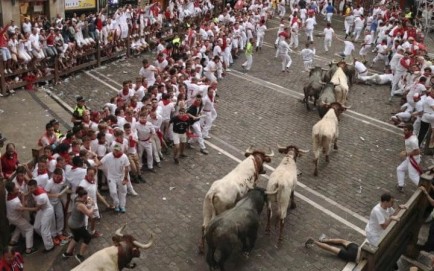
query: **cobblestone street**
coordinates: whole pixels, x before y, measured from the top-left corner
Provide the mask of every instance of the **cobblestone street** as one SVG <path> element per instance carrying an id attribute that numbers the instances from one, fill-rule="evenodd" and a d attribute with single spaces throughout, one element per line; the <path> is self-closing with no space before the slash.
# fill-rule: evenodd
<path id="1" fill-rule="evenodd" d="M 267 177 L 284 157 L 276 152 L 276 145 L 295 145 L 303 149 L 312 149 L 311 128 L 319 119 L 316 110 L 307 111 L 305 105 L 300 102 L 308 73 L 304 72 L 301 57 L 298 53 L 291 53 L 293 63 L 289 73 L 280 73 L 280 60 L 274 58 L 274 45 L 278 23 L 276 18 L 269 22 L 263 50 L 253 55 L 253 68 L 248 74 L 243 75 L 241 65 L 244 61 L 244 54 L 240 57 L 218 86 L 219 100 L 217 107 L 218 116 L 211 133 L 212 138 L 206 142 L 210 155 L 201 154 L 198 147 L 187 151 L 188 156 L 177 166 L 169 154 L 156 173 L 144 173 L 147 184 L 136 184 L 137 197 L 127 196 L 127 214 L 116 215 L 103 209 L 101 222 L 96 226 L 105 235 L 91 242 L 89 254 L 111 244 L 111 236 L 117 228 L 127 222 L 126 232 L 131 234 L 141 241 L 147 242 L 150 230 L 155 236 L 154 245 L 134 261 L 138 265 L 135 270 L 209 270 L 204 256 L 196 254 L 202 221 L 202 201 L 212 182 L 222 177 L 232 170 L 243 157 L 243 151 L 250 145 L 272 147 L 276 153 L 267 169 L 267 176 L 261 176 L 260 186 L 265 188 Z M 237 254 L 228 262 L 227 270 L 301 270 L 305 271 L 326 270 L 342 270 L 346 263 L 316 248 L 308 250 L 303 246 L 308 236 L 317 237 L 322 233 L 360 243 L 364 240 L 364 230 L 370 211 L 384 191 L 391 191 L 400 203 L 405 203 L 416 187 L 409 181 L 403 194 L 396 193 L 396 167 L 400 161 L 398 154 L 404 148 L 402 131 L 387 122 L 393 112 L 399 109 L 399 98 L 395 98 L 391 104 L 387 104 L 389 88 L 381 86 L 354 85 L 350 91 L 349 102 L 353 107 L 342 115 L 340 123 L 339 151 L 333 151 L 328 165 L 324 157 L 320 158 L 319 177 L 313 177 L 312 151 L 296 161 L 301 174 L 296 195 L 297 208 L 288 212 L 282 246 L 276 247 L 277 230 L 273 230 L 271 236 L 265 235 L 266 210 L 262 215 L 257 243 L 249 258 Z M 137 78 L 143 57 L 138 58 L 121 59 L 98 68 L 76 74 L 49 90 L 70 106 L 75 106 L 75 98 L 80 95 L 85 97 L 91 109 L 101 109 L 121 88 L 122 81 Z M 333 59 L 334 54 L 342 50 L 343 42 L 335 40 L 333 50 L 326 54 L 323 49 L 321 37 L 315 37 L 317 52 L 315 64 L 324 67 Z M 51 269 L 56 271 L 69 270 L 78 263 L 74 258 L 64 261 L 59 253 Z M 336 18 L 335 32 L 341 36 L 343 27 L 342 18 Z M 322 18 L 318 18 L 319 24 L 316 30 L 321 31 L 324 23 Z M 300 32 L 300 44 L 301 48 L 306 37 Z M 430 163 L 429 157 L 424 158 L 424 163 Z"/>

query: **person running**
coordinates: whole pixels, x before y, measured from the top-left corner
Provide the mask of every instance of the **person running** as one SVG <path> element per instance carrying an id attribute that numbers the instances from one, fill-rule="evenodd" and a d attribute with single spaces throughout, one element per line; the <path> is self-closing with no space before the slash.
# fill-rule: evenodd
<path id="1" fill-rule="evenodd" d="M 246 60 L 242 65 L 242 66 L 246 72 L 249 71 L 250 71 L 253 61 L 253 45 L 254 41 L 252 37 L 248 42 L 246 46 L 245 57 L 246 55 Z"/>

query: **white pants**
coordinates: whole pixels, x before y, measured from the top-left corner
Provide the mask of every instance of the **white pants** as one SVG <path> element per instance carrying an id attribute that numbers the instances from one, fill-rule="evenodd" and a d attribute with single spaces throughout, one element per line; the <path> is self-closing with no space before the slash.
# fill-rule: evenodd
<path id="1" fill-rule="evenodd" d="M 413 124 L 414 130 L 414 134 L 418 136 L 420 130 L 421 122 L 421 118 L 419 117 L 417 117 Z"/>
<path id="2" fill-rule="evenodd" d="M 200 125 L 200 121 L 196 121 L 191 127 L 196 135 L 197 135 L 197 138 L 190 139 L 189 142 L 189 143 L 193 143 L 197 141 L 200 147 L 200 149 L 205 149 L 206 147 L 204 143 L 204 141 Z"/>
<path id="3" fill-rule="evenodd" d="M 127 186 L 127 185 L 122 184 L 122 180 L 108 180 L 108 184 L 110 195 L 113 201 L 113 205 L 116 207 L 125 208 L 126 204 Z"/>
<path id="4" fill-rule="evenodd" d="M 245 69 L 249 71 L 251 68 L 253 60 L 253 56 L 251 55 L 246 55 L 246 61 L 241 65 L 245 67 Z"/>
<path id="5" fill-rule="evenodd" d="M 311 70 L 313 64 L 313 60 L 308 60 L 310 61 L 304 61 L 304 67 L 306 71 L 310 71 L 310 68 Z"/>
<path id="6" fill-rule="evenodd" d="M 313 42 L 313 30 L 315 29 L 311 28 L 313 29 L 305 29 L 306 36 L 309 41 Z"/>
<path id="7" fill-rule="evenodd" d="M 361 56 L 366 56 L 369 52 L 371 49 L 371 45 L 365 45 L 360 49 L 359 54 Z"/>
<path id="8" fill-rule="evenodd" d="M 282 71 L 285 71 L 285 69 L 290 67 L 292 63 L 292 61 L 291 57 L 287 54 L 280 54 L 280 55 L 282 62 L 281 61 L 282 67 Z"/>
<path id="9" fill-rule="evenodd" d="M 410 179 L 416 186 L 419 184 L 419 180 L 420 176 L 418 171 L 412 166 L 409 160 L 408 156 L 397 168 L 397 172 L 398 186 L 404 186 L 405 174 L 407 172 Z M 419 157 L 415 159 L 418 164 L 420 164 L 420 155 Z"/>
<path id="10" fill-rule="evenodd" d="M 53 208 L 48 208 L 44 210 L 42 210 L 42 209 L 38 211 L 35 218 L 34 227 L 35 231 L 42 237 L 45 249 L 48 250 L 52 248 L 54 246 L 52 238 L 52 234 L 54 225 L 54 212 Z"/>
<path id="11" fill-rule="evenodd" d="M 63 206 L 60 200 L 59 201 L 57 204 L 52 204 L 54 211 L 55 220 L 55 224 L 53 228 L 52 236 L 56 236 L 62 234 L 62 232 L 64 228 L 64 217 Z"/>
<path id="12" fill-rule="evenodd" d="M 330 22 L 330 24 L 332 19 L 333 13 L 328 13 L 327 12 L 326 17 L 327 22 Z"/>
<path id="13" fill-rule="evenodd" d="M 152 169 L 153 167 L 153 150 L 151 140 L 150 142 L 150 139 L 146 141 L 140 141 L 139 139 L 138 146 L 138 150 L 140 167 L 144 166 L 143 165 L 142 159 L 143 155 L 143 152 L 146 151 L 147 159 L 147 165 L 148 169 Z"/>
<path id="14" fill-rule="evenodd" d="M 325 38 L 324 41 L 324 48 L 327 53 L 332 44 L 332 39 L 328 38 Z"/>
<path id="15" fill-rule="evenodd" d="M 212 124 L 214 120 L 211 111 L 207 112 L 202 112 L 205 113 L 205 118 L 203 118 L 202 117 L 201 122 L 202 128 L 203 126 L 202 133 L 203 137 L 205 137 L 209 136 L 209 132 L 212 126 Z"/>
<path id="16" fill-rule="evenodd" d="M 257 35 L 256 46 L 257 47 L 261 48 L 263 44 L 264 39 L 264 35 Z"/>
<path id="17" fill-rule="evenodd" d="M 292 48 L 297 48 L 299 45 L 299 40 L 298 33 L 292 33 L 290 42 L 289 46 Z"/>
<path id="18" fill-rule="evenodd" d="M 355 42 L 356 41 L 359 39 L 361 33 L 363 28 L 361 28 L 357 27 L 359 28 L 355 28 L 353 34 Z"/>
<path id="19" fill-rule="evenodd" d="M 384 61 L 385 65 L 388 65 L 389 61 L 387 55 L 378 53 L 377 56 L 374 57 L 373 62 L 374 63 L 375 63 L 379 60 L 380 60 Z"/>
<path id="20" fill-rule="evenodd" d="M 405 73 L 406 72 L 395 71 L 392 82 L 391 92 L 391 96 L 393 96 L 395 91 L 399 88 L 398 85 L 399 82 L 401 78 Z"/>
<path id="21" fill-rule="evenodd" d="M 204 75 L 212 82 L 218 81 L 217 80 L 217 79 L 213 72 L 207 71 L 205 71 Z"/>
<path id="22" fill-rule="evenodd" d="M 33 247 L 33 237 L 34 231 L 33 227 L 26 219 L 22 217 L 17 220 L 9 220 L 9 223 L 15 225 L 16 227 L 13 233 L 11 238 L 11 242 L 16 242 L 19 240 L 20 234 L 24 236 L 26 241 L 26 248 L 28 249 Z"/>
<path id="23" fill-rule="evenodd" d="M 352 24 L 348 23 L 345 19 L 344 24 L 344 26 L 346 35 L 349 35 L 351 30 Z"/>

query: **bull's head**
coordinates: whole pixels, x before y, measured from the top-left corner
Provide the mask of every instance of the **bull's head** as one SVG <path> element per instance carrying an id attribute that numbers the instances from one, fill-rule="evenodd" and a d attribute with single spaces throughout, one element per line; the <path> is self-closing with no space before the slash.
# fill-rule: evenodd
<path id="1" fill-rule="evenodd" d="M 255 164 L 258 168 L 257 169 L 257 173 L 260 174 L 264 174 L 266 173 L 263 167 L 263 163 L 265 162 L 270 163 L 271 161 L 271 157 L 275 156 L 274 155 L 274 152 L 273 152 L 270 147 L 266 152 L 261 150 L 255 149 L 251 145 L 245 152 L 245 157 L 249 157 L 251 154 L 254 158 L 255 162 Z"/>
<path id="2" fill-rule="evenodd" d="M 126 226 L 126 224 L 120 228 L 115 232 L 115 236 L 112 237 L 112 241 L 114 242 L 114 245 L 118 247 L 118 265 L 119 271 L 126 267 L 131 268 L 135 267 L 135 264 L 131 265 L 130 263 L 132 259 L 136 257 L 140 257 L 140 248 L 146 249 L 152 246 L 153 242 L 153 235 L 151 232 L 150 240 L 148 243 L 144 244 L 136 240 L 132 235 L 122 234 L 122 232 Z"/>
<path id="3" fill-rule="evenodd" d="M 297 158 L 302 156 L 302 155 L 307 153 L 310 151 L 308 150 L 303 150 L 293 145 L 290 145 L 286 147 L 281 146 L 277 145 L 278 149 L 279 152 L 283 154 L 289 155 L 293 157 L 293 158 L 295 162 Z"/>
<path id="4" fill-rule="evenodd" d="M 334 102 L 328 105 L 329 109 L 333 109 L 335 112 L 336 115 L 339 121 L 340 118 L 340 115 L 345 111 L 350 108 L 352 107 L 350 106 L 345 106 L 341 104 L 338 102 Z"/>

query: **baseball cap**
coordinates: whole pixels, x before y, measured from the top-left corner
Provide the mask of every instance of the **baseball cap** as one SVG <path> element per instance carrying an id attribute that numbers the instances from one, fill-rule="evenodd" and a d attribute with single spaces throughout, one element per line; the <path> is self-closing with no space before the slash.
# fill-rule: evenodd
<path id="1" fill-rule="evenodd" d="M 84 102 L 85 100 L 82 96 L 78 96 L 76 99 L 77 102 Z"/>
<path id="2" fill-rule="evenodd" d="M 120 151 L 122 150 L 122 148 L 120 144 L 115 144 L 113 148 L 113 150 Z"/>

